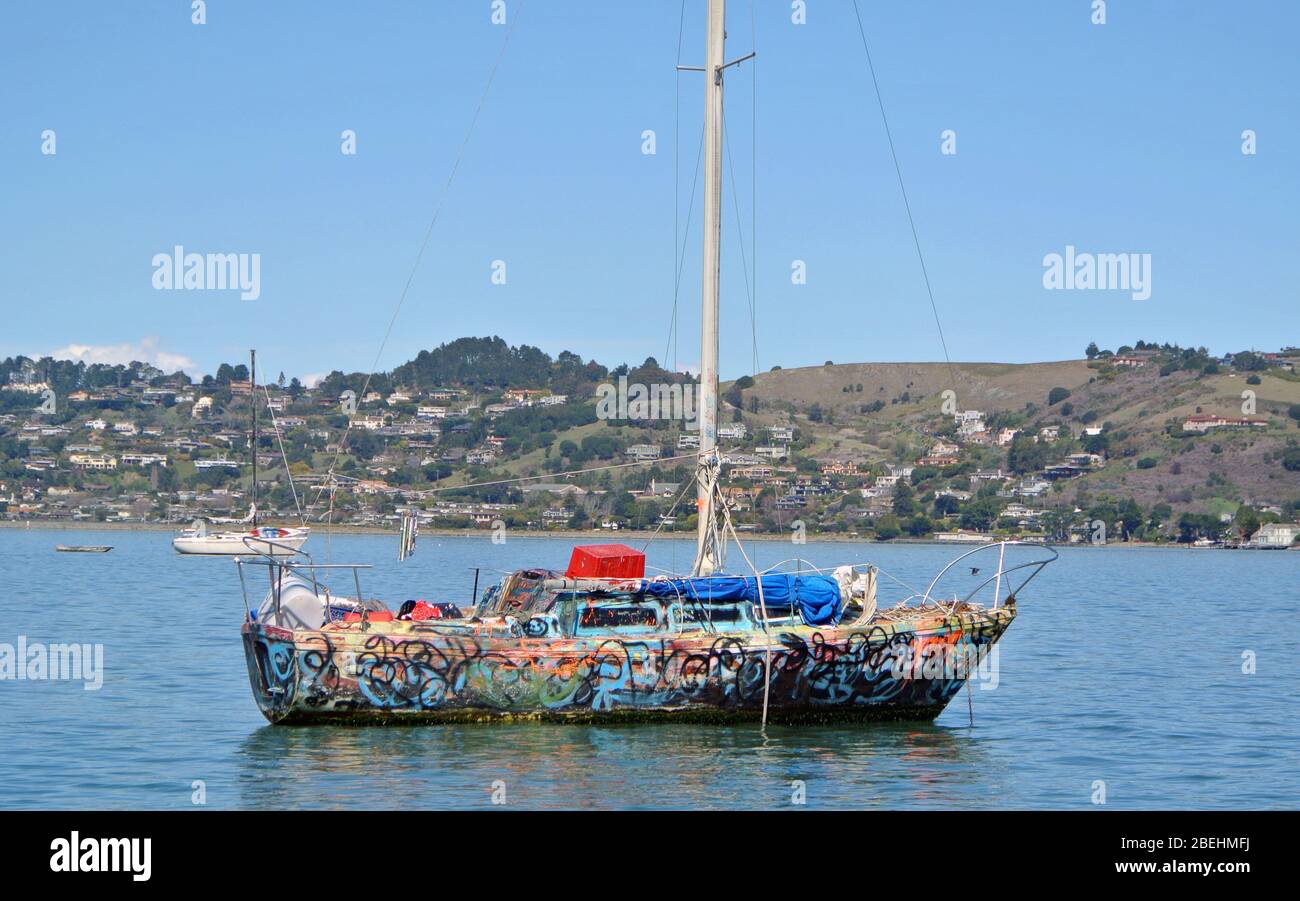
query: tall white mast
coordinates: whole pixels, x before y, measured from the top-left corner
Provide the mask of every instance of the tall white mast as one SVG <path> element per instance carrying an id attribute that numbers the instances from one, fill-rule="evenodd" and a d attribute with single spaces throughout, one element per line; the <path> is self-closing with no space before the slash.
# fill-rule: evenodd
<path id="1" fill-rule="evenodd" d="M 718 401 L 719 311 L 723 130 L 723 72 L 725 65 L 725 0 L 708 0 L 705 81 L 703 168 L 704 176 L 703 219 L 702 326 L 700 380 L 700 462 L 697 472 L 697 507 L 698 513 L 697 552 L 692 575 L 708 575 L 722 566 L 722 551 L 716 505 L 718 467 L 716 457 Z"/>

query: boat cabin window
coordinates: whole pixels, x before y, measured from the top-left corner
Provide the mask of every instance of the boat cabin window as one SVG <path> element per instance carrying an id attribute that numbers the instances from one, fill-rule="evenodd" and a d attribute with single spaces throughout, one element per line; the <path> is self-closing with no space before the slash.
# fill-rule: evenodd
<path id="1" fill-rule="evenodd" d="M 583 634 L 603 630 L 614 629 L 625 632 L 632 632 L 658 629 L 660 621 L 660 606 L 656 603 L 643 603 L 639 604 L 619 604 L 615 605 L 597 604 L 580 608 L 577 613 L 577 634 Z"/>
<path id="2" fill-rule="evenodd" d="M 698 605 L 690 604 L 671 604 L 668 613 L 668 627 L 669 631 L 695 629 L 712 627 L 717 628 L 751 627 L 753 623 L 750 614 L 748 602 L 743 603 Z"/>

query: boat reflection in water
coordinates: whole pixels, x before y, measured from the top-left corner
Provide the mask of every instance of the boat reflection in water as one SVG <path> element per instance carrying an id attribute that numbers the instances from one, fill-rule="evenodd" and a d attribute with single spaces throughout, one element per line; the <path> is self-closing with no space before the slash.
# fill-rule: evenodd
<path id="1" fill-rule="evenodd" d="M 637 727 L 516 724 L 493 727 L 451 726 L 430 730 L 344 729 L 317 726 L 287 729 L 266 726 L 253 732 L 239 744 L 238 806 L 257 809 L 342 808 L 484 808 L 496 803 L 515 808 L 590 809 L 615 808 L 780 808 L 802 803 L 810 806 L 889 807 L 904 802 L 920 807 L 949 807 L 969 802 L 970 782 L 996 769 L 983 745 L 966 729 L 945 728 L 931 723 L 883 723 L 868 730 L 844 725 L 791 727 L 775 725 L 762 732 L 751 727 L 668 724 Z"/>

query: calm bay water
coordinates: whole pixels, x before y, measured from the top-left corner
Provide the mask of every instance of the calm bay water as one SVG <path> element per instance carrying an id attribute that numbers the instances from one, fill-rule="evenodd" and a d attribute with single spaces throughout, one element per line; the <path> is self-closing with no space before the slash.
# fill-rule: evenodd
<path id="1" fill-rule="evenodd" d="M 804 783 L 807 808 L 1088 808 L 1098 779 L 1104 781 L 1108 808 L 1294 808 L 1300 805 L 1300 720 L 1296 690 L 1300 666 L 1294 645 L 1300 596 L 1300 553 L 1070 548 L 1025 591 L 1016 622 L 1001 642 L 997 687 L 970 691 L 975 726 L 970 727 L 965 692 L 932 724 L 809 727 L 591 726 L 528 725 L 406 728 L 270 727 L 252 703 L 238 632 L 243 606 L 235 565 L 228 560 L 179 557 L 164 532 L 0 530 L 0 642 L 102 642 L 105 674 L 98 692 L 71 681 L 0 681 L 0 808 L 190 808 L 196 779 L 213 808 L 490 808 L 492 784 L 501 779 L 510 808 L 790 807 L 794 781 Z M 571 542 L 549 539 L 421 538 L 415 558 L 396 563 L 396 536 L 317 536 L 308 544 L 318 561 L 375 563 L 362 587 L 392 603 L 410 597 L 463 602 L 470 597 L 474 566 L 484 567 L 484 582 L 518 565 L 565 567 Z M 798 554 L 820 566 L 871 561 L 899 580 L 919 588 L 960 550 L 937 546 L 809 543 Z M 661 541 L 650 546 L 650 564 L 671 569 L 689 564 L 693 544 Z M 774 563 L 797 550 L 785 542 L 750 542 L 746 549 L 760 566 Z M 57 543 L 115 545 L 108 555 L 59 554 Z M 882 605 L 907 593 L 883 579 Z M 1257 655 L 1255 674 L 1241 672 L 1246 650 Z"/>

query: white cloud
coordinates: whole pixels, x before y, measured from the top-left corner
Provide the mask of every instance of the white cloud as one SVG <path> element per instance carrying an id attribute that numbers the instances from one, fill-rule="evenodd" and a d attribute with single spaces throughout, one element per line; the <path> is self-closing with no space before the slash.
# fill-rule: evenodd
<path id="1" fill-rule="evenodd" d="M 145 336 L 137 342 L 112 345 L 71 344 L 51 352 L 50 357 L 83 362 L 87 364 L 126 364 L 135 361 L 151 364 L 168 373 L 181 370 L 193 375 L 201 373 L 198 364 L 187 356 L 159 348 L 160 339 L 156 336 Z"/>
<path id="2" fill-rule="evenodd" d="M 328 373 L 311 373 L 305 375 L 300 378 L 300 383 L 309 389 L 314 388 L 327 377 Z"/>

